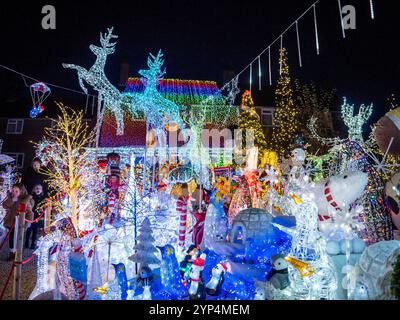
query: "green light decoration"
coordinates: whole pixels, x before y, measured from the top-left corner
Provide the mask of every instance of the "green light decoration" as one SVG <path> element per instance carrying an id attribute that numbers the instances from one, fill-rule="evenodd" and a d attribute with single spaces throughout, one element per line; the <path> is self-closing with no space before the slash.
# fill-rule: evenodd
<path id="1" fill-rule="evenodd" d="M 348 128 L 349 139 L 356 142 L 360 143 L 364 142 L 362 134 L 362 129 L 363 127 L 371 116 L 373 111 L 373 105 L 366 106 L 362 104 L 357 115 L 354 114 L 354 105 L 347 104 L 347 99 L 345 98 L 342 106 L 341 111 L 342 118 L 345 124 Z"/>
<path id="2" fill-rule="evenodd" d="M 156 128 L 160 128 L 169 123 L 176 123 L 182 130 L 185 126 L 180 115 L 180 111 L 184 111 L 185 108 L 163 97 L 157 89 L 157 83 L 166 73 L 165 69 L 162 71 L 161 69 L 164 63 L 163 55 L 160 49 L 157 56 L 150 54 L 148 58 L 147 64 L 149 68 L 148 70 L 140 70 L 139 74 L 143 76 L 141 80 L 145 86 L 145 90 L 141 95 L 137 95 L 136 103 L 130 104 L 131 108 L 133 108 L 134 113 L 141 109 L 146 114 L 146 121 Z"/>

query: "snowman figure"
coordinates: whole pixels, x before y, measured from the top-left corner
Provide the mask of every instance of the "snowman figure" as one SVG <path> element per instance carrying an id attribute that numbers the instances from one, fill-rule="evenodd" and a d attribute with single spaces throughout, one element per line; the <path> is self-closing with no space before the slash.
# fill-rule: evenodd
<path id="1" fill-rule="evenodd" d="M 189 272 L 190 279 L 189 282 L 190 282 L 189 295 L 190 300 L 204 300 L 205 298 L 205 294 L 204 285 L 202 277 L 202 272 L 204 268 L 204 263 L 206 258 L 206 254 L 202 253 L 200 257 L 195 260 L 192 265 Z"/>
<path id="2" fill-rule="evenodd" d="M 292 151 L 291 157 L 292 155 L 291 162 L 292 163 L 289 175 L 291 181 L 300 183 L 303 181 L 303 177 L 305 176 L 304 164 L 306 159 L 306 154 L 303 148 L 297 148 Z"/>
<path id="3" fill-rule="evenodd" d="M 206 291 L 208 295 L 214 296 L 218 295 L 220 292 L 220 290 L 224 281 L 224 275 L 228 270 L 226 263 L 222 262 L 218 264 L 212 269 L 211 274 L 211 278 L 207 284 L 206 285 Z"/>

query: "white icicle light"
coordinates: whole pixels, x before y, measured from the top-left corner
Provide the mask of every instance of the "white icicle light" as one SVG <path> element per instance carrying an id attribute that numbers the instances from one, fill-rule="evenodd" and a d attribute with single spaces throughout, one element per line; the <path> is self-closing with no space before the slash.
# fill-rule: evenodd
<path id="1" fill-rule="evenodd" d="M 321 54 L 320 53 L 320 47 L 319 40 L 318 27 L 317 20 L 316 7 L 315 5 L 313 6 L 314 20 L 315 35 L 316 47 L 317 55 Z"/>
<path id="2" fill-rule="evenodd" d="M 299 64 L 301 68 L 302 66 L 302 59 L 301 52 L 300 37 L 299 32 L 298 21 L 296 21 L 296 27 L 297 43 L 298 48 Z"/>
<path id="3" fill-rule="evenodd" d="M 375 19 L 374 5 L 373 0 L 370 0 L 370 5 L 371 15 L 371 19 Z"/>

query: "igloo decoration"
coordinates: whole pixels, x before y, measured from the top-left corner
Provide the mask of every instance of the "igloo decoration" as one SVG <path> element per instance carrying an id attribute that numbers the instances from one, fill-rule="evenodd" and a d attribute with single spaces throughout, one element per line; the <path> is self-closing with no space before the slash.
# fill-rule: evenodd
<path id="1" fill-rule="evenodd" d="M 273 217 L 266 211 L 261 209 L 252 208 L 241 211 L 233 220 L 231 231 L 231 243 L 245 244 L 247 238 L 251 238 L 255 240 L 264 236 L 265 236 L 265 231 L 270 229 L 272 225 L 272 221 Z"/>
<path id="2" fill-rule="evenodd" d="M 390 278 L 393 268 L 393 264 L 396 258 L 400 253 L 400 241 L 384 241 L 377 243 L 370 246 L 364 251 L 360 258 L 356 268 L 356 288 L 354 294 L 354 299 L 361 299 L 363 298 L 358 296 L 359 288 L 362 288 L 369 300 L 383 300 L 392 299 L 390 292 Z"/>

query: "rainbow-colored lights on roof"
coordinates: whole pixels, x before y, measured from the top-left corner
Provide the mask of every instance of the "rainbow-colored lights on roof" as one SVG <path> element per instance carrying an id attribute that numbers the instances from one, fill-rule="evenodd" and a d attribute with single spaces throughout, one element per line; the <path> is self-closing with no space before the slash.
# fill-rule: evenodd
<path id="1" fill-rule="evenodd" d="M 156 89 L 167 99 L 177 104 L 184 105 L 199 105 L 203 104 L 205 100 L 211 96 L 213 97 L 212 105 L 224 105 L 224 100 L 221 95 L 216 82 L 214 81 L 186 80 L 174 79 L 160 79 Z M 140 78 L 129 78 L 126 83 L 125 94 L 143 93 L 144 89 L 144 85 Z"/>

